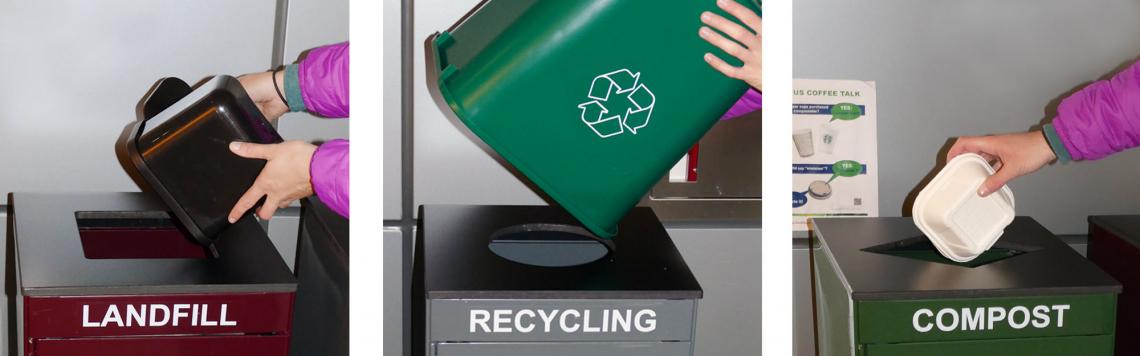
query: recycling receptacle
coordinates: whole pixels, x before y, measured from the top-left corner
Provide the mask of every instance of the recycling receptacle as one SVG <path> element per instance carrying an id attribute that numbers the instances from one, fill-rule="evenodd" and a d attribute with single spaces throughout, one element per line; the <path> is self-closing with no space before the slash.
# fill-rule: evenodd
<path id="1" fill-rule="evenodd" d="M 1140 215 L 1122 215 L 1118 216 L 1093 216 L 1089 218 L 1088 258 L 1098 266 L 1123 284 L 1123 293 L 1119 296 L 1116 328 L 1119 335 L 1140 335 L 1140 272 L 1136 261 L 1140 261 Z M 1116 339 L 1116 355 L 1140 355 L 1140 338 L 1132 337 L 1121 337 Z"/>
<path id="2" fill-rule="evenodd" d="M 994 247 L 969 263 L 956 263 L 941 256 L 909 218 L 814 219 L 812 261 L 819 354 L 879 356 L 900 355 L 1112 355 L 1116 321 L 1116 304 L 1121 284 L 1029 217 L 1017 217 Z"/>
<path id="3" fill-rule="evenodd" d="M 438 103 L 491 150 L 600 237 L 613 237 L 617 223 L 747 89 L 747 84 L 718 73 L 701 58 L 708 52 L 731 58 L 697 36 L 704 10 L 725 14 L 713 1 L 666 1 L 644 0 L 610 1 L 484 1 L 450 29 L 432 36 L 427 40 L 428 85 Z M 759 4 L 751 0 L 736 0 L 758 12 Z"/>
<path id="4" fill-rule="evenodd" d="M 579 265 L 556 267 L 533 265 L 505 259 L 488 247 L 505 231 L 527 232 L 564 231 L 555 227 L 575 225 L 574 219 L 559 208 L 547 206 L 423 206 L 419 214 L 413 275 L 413 356 L 560 356 L 583 355 L 641 356 L 691 356 L 693 352 L 697 306 L 703 292 L 664 228 L 649 208 L 635 208 L 621 223 L 621 235 L 612 241 L 617 247 L 605 258 Z M 540 253 L 530 249 L 533 259 L 560 259 L 581 249 L 586 240 L 551 239 L 553 248 Z M 514 245 L 524 244 L 521 240 L 512 239 L 503 243 Z"/>

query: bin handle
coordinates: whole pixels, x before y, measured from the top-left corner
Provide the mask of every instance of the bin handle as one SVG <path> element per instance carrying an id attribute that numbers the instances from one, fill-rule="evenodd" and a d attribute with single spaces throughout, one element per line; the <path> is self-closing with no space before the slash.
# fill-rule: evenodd
<path id="1" fill-rule="evenodd" d="M 160 79 L 152 91 L 148 93 L 143 102 L 143 121 L 149 120 L 157 115 L 191 93 L 192 89 L 189 84 L 178 78 L 168 77 Z"/>

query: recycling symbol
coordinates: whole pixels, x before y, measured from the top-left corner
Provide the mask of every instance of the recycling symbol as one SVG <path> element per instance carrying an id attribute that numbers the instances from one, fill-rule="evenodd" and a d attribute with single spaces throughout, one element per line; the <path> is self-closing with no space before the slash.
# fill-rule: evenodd
<path id="1" fill-rule="evenodd" d="M 627 132 L 636 135 L 638 131 L 648 126 L 655 102 L 655 96 L 640 80 L 640 72 L 634 73 L 627 69 L 622 69 L 597 76 L 593 79 L 588 96 L 591 100 L 577 106 L 581 109 L 581 120 L 600 137 L 607 138 Z"/>

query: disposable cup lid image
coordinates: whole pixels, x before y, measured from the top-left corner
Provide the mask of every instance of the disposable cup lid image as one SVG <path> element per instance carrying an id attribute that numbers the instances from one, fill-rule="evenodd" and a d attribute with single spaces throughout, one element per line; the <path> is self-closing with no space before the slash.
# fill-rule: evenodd
<path id="1" fill-rule="evenodd" d="M 425 43 L 428 88 L 437 104 L 459 129 L 470 136 L 533 188 L 567 211 L 593 233 L 605 239 L 616 235 L 617 223 L 732 106 L 749 89 L 747 84 L 719 73 L 701 59 L 704 53 L 714 53 L 738 66 L 740 62 L 697 36 L 702 12 L 710 11 L 732 19 L 712 1 L 604 0 L 560 1 L 524 1 L 486 0 L 450 28 L 430 36 Z M 759 14 L 760 6 L 755 0 L 735 0 Z"/>
<path id="2" fill-rule="evenodd" d="M 1005 227 L 1013 221 L 1015 214 L 1013 193 L 1006 186 L 986 197 L 979 196 L 977 192 L 982 183 L 994 173 L 994 169 L 981 156 L 974 154 L 964 154 L 951 160 L 917 196 L 912 211 L 914 223 L 923 232 L 942 255 L 955 262 L 969 262 L 993 246 L 1003 233 Z"/>

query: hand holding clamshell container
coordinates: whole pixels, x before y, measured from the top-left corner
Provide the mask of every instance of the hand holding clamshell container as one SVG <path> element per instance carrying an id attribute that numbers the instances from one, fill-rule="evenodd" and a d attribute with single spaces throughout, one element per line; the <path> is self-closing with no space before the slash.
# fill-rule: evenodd
<path id="1" fill-rule="evenodd" d="M 702 59 L 703 53 L 714 53 L 736 65 L 741 64 L 698 37 L 702 12 L 711 11 L 732 19 L 712 1 L 602 0 L 564 1 L 485 1 L 448 30 L 431 36 L 426 43 L 428 87 L 443 111 L 458 118 L 460 128 L 469 130 L 495 154 L 579 220 L 590 231 L 604 238 L 614 237 L 617 223 L 641 198 L 747 90 L 747 84 L 716 72 Z M 759 4 L 752 0 L 735 0 L 759 13 Z"/>
<path id="2" fill-rule="evenodd" d="M 957 262 L 969 262 L 993 246 L 1014 218 L 1014 198 L 1010 189 L 1006 186 L 984 198 L 977 194 L 979 186 L 995 172 L 985 159 L 975 154 L 964 154 L 951 160 L 917 196 L 912 212 L 915 225 L 923 232 L 943 256 Z"/>
<path id="3" fill-rule="evenodd" d="M 229 144 L 234 141 L 269 144 L 283 141 L 274 128 L 264 117 L 236 78 L 229 76 L 216 76 L 194 89 L 178 78 L 163 78 L 144 100 L 142 118 L 129 126 L 126 139 L 120 142 L 134 167 L 186 229 L 201 245 L 213 244 L 218 233 L 229 226 L 228 213 L 260 173 L 266 161 L 240 157 L 230 151 Z"/>

